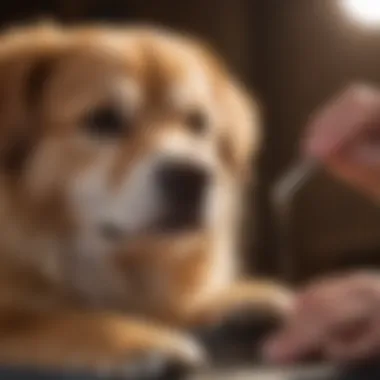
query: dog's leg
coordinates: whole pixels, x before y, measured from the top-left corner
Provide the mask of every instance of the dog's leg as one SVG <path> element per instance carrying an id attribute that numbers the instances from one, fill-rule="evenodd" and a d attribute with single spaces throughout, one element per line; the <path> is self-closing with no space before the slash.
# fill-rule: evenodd
<path id="1" fill-rule="evenodd" d="M 260 347 L 263 340 L 275 329 L 279 326 L 290 310 L 292 305 L 292 295 L 290 291 L 283 287 L 270 282 L 248 281 L 238 283 L 203 303 L 196 311 L 191 322 L 193 325 L 192 329 L 203 342 L 216 363 L 241 362 L 249 362 L 260 357 Z"/>
<path id="2" fill-rule="evenodd" d="M 100 372 L 104 372 L 108 375 L 116 375 L 128 378 L 158 379 L 178 371 L 186 370 L 201 363 L 203 359 L 202 351 L 193 340 L 175 332 L 134 320 L 112 315 L 91 313 L 87 314 L 74 313 L 51 316 L 32 316 L 24 319 L 18 314 L 13 321 L 10 313 L 7 322 L 0 325 L 0 364 L 29 366 L 38 369 Z"/>

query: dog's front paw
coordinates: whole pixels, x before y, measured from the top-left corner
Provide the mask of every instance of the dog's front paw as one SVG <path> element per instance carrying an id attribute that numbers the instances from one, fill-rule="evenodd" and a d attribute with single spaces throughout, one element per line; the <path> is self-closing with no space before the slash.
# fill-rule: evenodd
<path id="1" fill-rule="evenodd" d="M 262 344 L 266 338 L 280 326 L 282 322 L 281 316 L 249 309 L 237 310 L 226 316 L 218 323 L 203 327 L 197 330 L 196 333 L 208 351 L 211 358 L 215 364 L 237 364 L 249 363 L 260 360 L 260 351 Z"/>
<path id="2" fill-rule="evenodd" d="M 260 362 L 261 356 L 261 349 L 264 342 L 276 329 L 280 328 L 291 308 L 292 300 L 292 296 L 288 293 L 279 288 L 277 292 L 270 293 L 273 297 L 269 297 L 264 300 L 259 300 L 256 296 L 250 297 L 250 292 L 245 293 L 242 297 L 235 297 L 236 303 L 231 298 L 228 304 L 219 309 L 217 313 L 213 312 L 213 317 L 203 323 L 194 330 L 196 335 L 208 351 L 210 358 L 215 365 L 251 364 L 254 362 Z"/>
<path id="3" fill-rule="evenodd" d="M 148 348 L 146 347 L 142 350 L 136 349 L 135 354 L 129 352 L 127 358 L 122 355 L 118 355 L 107 357 L 90 365 L 98 375 L 107 380 L 115 379 L 126 380 L 133 380 L 137 379 L 146 380 L 178 380 L 186 378 L 188 374 L 195 372 L 206 363 L 206 359 L 204 351 L 195 341 L 178 336 L 170 341 L 165 342 L 164 336 L 162 336 L 161 347 L 159 343 L 154 347 Z"/>

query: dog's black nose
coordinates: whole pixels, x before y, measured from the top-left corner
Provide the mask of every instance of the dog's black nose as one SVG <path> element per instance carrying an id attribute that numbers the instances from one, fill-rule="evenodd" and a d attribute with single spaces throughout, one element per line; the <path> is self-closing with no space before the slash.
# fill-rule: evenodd
<path id="1" fill-rule="evenodd" d="M 182 209 L 187 209 L 198 208 L 200 205 L 209 181 L 209 174 L 206 169 L 196 164 L 179 162 L 170 162 L 162 165 L 158 172 L 158 179 L 160 188 L 167 203 Z"/>

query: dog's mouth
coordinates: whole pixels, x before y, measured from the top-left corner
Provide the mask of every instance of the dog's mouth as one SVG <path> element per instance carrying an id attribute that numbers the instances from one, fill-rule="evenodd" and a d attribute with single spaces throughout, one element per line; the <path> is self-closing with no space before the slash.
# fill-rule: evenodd
<path id="1" fill-rule="evenodd" d="M 177 212 L 170 212 L 166 214 L 161 218 L 156 221 L 150 226 L 149 230 L 153 232 L 164 233 L 173 233 L 196 230 L 202 228 L 202 216 L 200 210 L 194 209 L 189 207 L 188 209 L 177 210 Z"/>
<path id="2" fill-rule="evenodd" d="M 186 232 L 198 231 L 204 226 L 202 214 L 198 209 L 189 208 L 187 209 L 176 210 L 176 212 L 167 212 L 145 227 L 140 229 L 131 234 L 124 231 L 124 229 L 115 224 L 110 223 L 104 224 L 100 226 L 100 233 L 107 241 L 118 241 L 130 238 L 136 235 L 175 234 Z"/>

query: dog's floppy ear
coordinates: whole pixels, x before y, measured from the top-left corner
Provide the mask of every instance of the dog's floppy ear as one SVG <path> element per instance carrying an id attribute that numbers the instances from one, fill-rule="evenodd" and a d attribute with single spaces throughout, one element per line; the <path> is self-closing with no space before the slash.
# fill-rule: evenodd
<path id="1" fill-rule="evenodd" d="M 34 148 L 38 138 L 40 125 L 39 121 L 42 102 L 45 85 L 51 75 L 54 65 L 54 61 L 53 57 L 47 54 L 40 54 L 36 55 L 30 54 L 24 55 L 20 52 L 13 53 L 9 52 L 9 54 L 3 53 L 3 56 L 0 55 L 0 169 L 6 174 L 18 174 L 22 169 L 30 153 Z"/>
<path id="2" fill-rule="evenodd" d="M 234 171 L 238 171 L 250 177 L 252 173 L 252 163 L 259 153 L 262 144 L 261 127 L 261 116 L 258 102 L 246 92 L 242 86 L 232 80 L 224 84 L 222 92 L 222 100 L 225 116 L 223 133 L 221 137 L 220 146 L 221 152 L 227 164 L 231 166 Z"/>
<path id="3" fill-rule="evenodd" d="M 205 68 L 209 70 L 209 74 L 214 80 L 217 88 L 216 92 L 219 102 L 219 115 L 222 115 L 221 119 L 221 132 L 219 136 L 219 149 L 220 155 L 224 162 L 236 176 L 248 178 L 252 178 L 252 165 L 257 157 L 262 146 L 261 121 L 261 115 L 259 103 L 246 89 L 244 85 L 238 81 L 234 74 L 229 70 L 224 61 L 216 51 L 206 43 L 202 41 L 192 39 L 186 41 L 206 60 Z"/>

